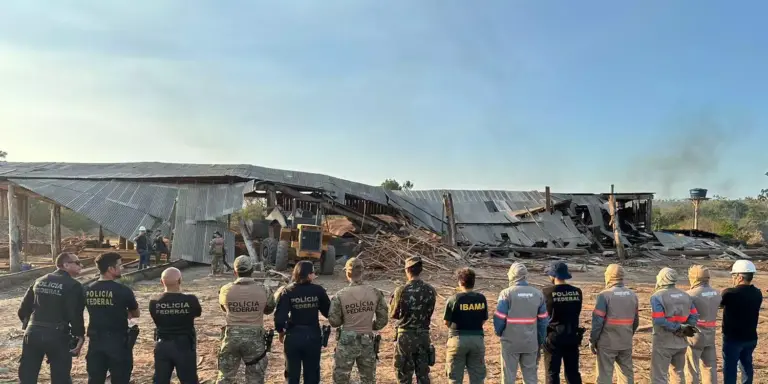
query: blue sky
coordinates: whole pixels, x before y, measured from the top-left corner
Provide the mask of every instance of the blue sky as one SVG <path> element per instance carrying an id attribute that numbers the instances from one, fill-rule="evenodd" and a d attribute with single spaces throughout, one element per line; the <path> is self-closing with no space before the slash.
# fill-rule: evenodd
<path id="1" fill-rule="evenodd" d="M 162 161 L 208 163 L 247 163 L 279 168 L 318 172 L 372 184 L 389 177 L 412 180 L 419 189 L 448 188 L 531 190 L 549 186 L 560 192 L 605 192 L 613 182 L 618 191 L 651 190 L 663 196 L 684 196 L 689 188 L 701 186 L 726 197 L 752 195 L 768 185 L 768 116 L 768 26 L 763 22 L 768 3 L 756 1 L 550 1 L 366 0 L 282 1 L 57 1 L 9 0 L 0 2 L 0 145 L 12 161 Z"/>

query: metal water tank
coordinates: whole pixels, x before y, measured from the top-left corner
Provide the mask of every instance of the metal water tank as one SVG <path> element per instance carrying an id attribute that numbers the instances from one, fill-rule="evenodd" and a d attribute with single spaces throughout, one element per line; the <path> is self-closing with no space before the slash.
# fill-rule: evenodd
<path id="1" fill-rule="evenodd" d="M 695 189 L 690 189 L 690 198 L 693 199 L 705 199 L 707 195 L 707 189 L 699 188 L 693 188 Z"/>

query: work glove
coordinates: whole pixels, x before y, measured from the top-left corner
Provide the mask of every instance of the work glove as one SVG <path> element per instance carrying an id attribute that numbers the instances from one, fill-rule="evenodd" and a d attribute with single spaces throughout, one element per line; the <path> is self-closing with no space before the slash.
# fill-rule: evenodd
<path id="1" fill-rule="evenodd" d="M 590 340 L 589 345 L 590 351 L 595 355 L 597 355 L 598 352 L 596 344 L 591 341 Z"/>
<path id="2" fill-rule="evenodd" d="M 700 331 L 695 327 L 688 324 L 682 324 L 680 328 L 677 332 L 679 332 L 678 336 L 685 337 L 691 337 L 695 335 L 695 334 Z"/>

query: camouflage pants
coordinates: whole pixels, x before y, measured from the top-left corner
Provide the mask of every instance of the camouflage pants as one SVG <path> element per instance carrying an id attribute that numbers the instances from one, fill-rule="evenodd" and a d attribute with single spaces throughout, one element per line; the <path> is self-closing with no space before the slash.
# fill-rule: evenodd
<path id="1" fill-rule="evenodd" d="M 216 275 L 222 273 L 223 265 L 223 254 L 219 254 L 213 253 L 211 262 L 212 274 Z"/>
<path id="2" fill-rule="evenodd" d="M 245 362 L 253 360 L 262 354 L 265 350 L 265 346 L 263 340 L 264 331 L 262 327 L 251 326 L 253 327 L 238 326 L 240 327 L 226 327 L 224 336 L 222 340 L 218 358 L 218 376 L 216 384 L 238 383 L 237 376 L 241 361 Z M 268 363 L 268 357 L 265 355 L 257 364 L 245 367 L 245 383 L 250 384 L 263 384 L 265 381 L 265 374 Z"/>
<path id="3" fill-rule="evenodd" d="M 361 384 L 375 384 L 376 360 L 374 349 L 373 335 L 359 335 L 355 332 L 348 332 L 342 331 L 337 344 L 334 356 L 333 381 L 334 384 L 346 384 L 350 382 L 350 374 L 353 366 L 356 362 Z"/>
<path id="4" fill-rule="evenodd" d="M 428 332 L 399 332 L 395 348 L 395 357 L 394 366 L 397 371 L 398 382 L 401 384 L 411 384 L 414 373 L 418 384 L 430 384 L 430 380 L 429 376 L 430 368 L 428 364 L 429 356 L 430 337 Z"/>

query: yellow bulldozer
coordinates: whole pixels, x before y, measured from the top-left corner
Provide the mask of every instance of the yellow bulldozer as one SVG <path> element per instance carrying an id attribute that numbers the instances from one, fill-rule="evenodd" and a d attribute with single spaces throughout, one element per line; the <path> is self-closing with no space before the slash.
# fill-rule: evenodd
<path id="1" fill-rule="evenodd" d="M 332 275 L 336 262 L 336 254 L 334 246 L 329 244 L 333 236 L 324 230 L 322 226 L 316 222 L 320 219 L 312 218 L 315 224 L 298 223 L 303 220 L 295 214 L 287 219 L 279 209 L 275 209 L 266 219 L 270 223 L 267 237 L 261 241 L 261 253 L 262 259 L 274 265 L 275 271 L 284 271 L 297 262 L 303 260 L 309 260 L 319 265 L 319 273 L 325 275 Z"/>

